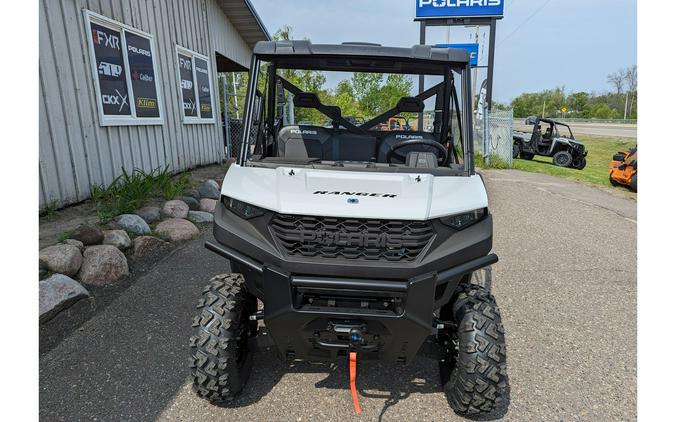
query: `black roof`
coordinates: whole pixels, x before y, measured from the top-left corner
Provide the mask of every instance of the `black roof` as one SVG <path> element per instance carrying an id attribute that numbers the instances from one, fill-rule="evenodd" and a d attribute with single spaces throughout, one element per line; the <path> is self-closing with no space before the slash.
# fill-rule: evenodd
<path id="1" fill-rule="evenodd" d="M 469 55 L 465 50 L 460 49 L 422 45 L 415 45 L 409 48 L 395 47 L 389 47 L 368 43 L 314 44 L 306 40 L 294 40 L 290 41 L 261 41 L 256 44 L 253 51 L 255 55 L 264 60 L 274 60 L 280 67 L 303 68 L 308 68 L 320 70 L 356 70 L 383 71 L 393 70 L 392 66 L 407 73 L 440 73 L 443 67 L 450 65 L 465 67 L 469 62 Z M 394 63 L 408 63 L 408 66 L 395 66 Z M 355 59 L 366 59 L 369 63 L 363 62 Z M 414 64 L 420 68 L 415 69 Z"/>

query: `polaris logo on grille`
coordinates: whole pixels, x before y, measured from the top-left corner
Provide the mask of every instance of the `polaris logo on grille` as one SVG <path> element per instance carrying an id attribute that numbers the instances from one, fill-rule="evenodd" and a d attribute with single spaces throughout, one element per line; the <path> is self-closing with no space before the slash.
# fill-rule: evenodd
<path id="1" fill-rule="evenodd" d="M 423 136 L 419 135 L 396 135 L 395 139 L 423 139 Z"/>
<path id="2" fill-rule="evenodd" d="M 353 196 L 372 197 L 391 198 L 395 198 L 398 196 L 394 194 L 384 194 L 376 193 L 358 192 L 336 191 L 316 191 L 312 194 L 317 195 L 338 195 Z"/>
<path id="3" fill-rule="evenodd" d="M 306 242 L 320 244 L 324 246 L 361 247 L 366 247 L 389 248 L 394 249 L 403 247 L 403 240 L 401 235 L 395 235 L 384 233 L 370 233 L 354 232 L 350 233 L 346 232 L 335 232 L 323 231 L 301 230 L 299 234 L 301 242 Z"/>

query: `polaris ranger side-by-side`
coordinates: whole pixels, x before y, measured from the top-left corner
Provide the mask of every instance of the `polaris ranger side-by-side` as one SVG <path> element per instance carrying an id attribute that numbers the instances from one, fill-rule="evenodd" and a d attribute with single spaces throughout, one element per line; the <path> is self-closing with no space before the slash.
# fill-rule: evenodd
<path id="1" fill-rule="evenodd" d="M 354 383 L 357 359 L 372 359 L 409 364 L 418 353 L 438 359 L 442 382 L 451 407 L 461 415 L 486 417 L 503 412 L 508 401 L 504 331 L 496 301 L 488 289 L 471 283 L 472 274 L 497 262 L 497 256 L 491 253 L 493 228 L 485 185 L 474 169 L 469 56 L 464 50 L 421 46 L 397 48 L 366 44 L 319 45 L 304 41 L 258 42 L 251 63 L 244 124 L 244 143 L 237 162 L 229 168 L 222 185 L 222 195 L 215 212 L 214 237 L 205 247 L 230 260 L 232 273 L 215 276 L 202 292 L 190 342 L 192 375 L 196 392 L 214 403 L 223 405 L 242 392 L 250 374 L 253 352 L 264 346 L 273 348 L 285 359 L 349 361 L 351 387 L 357 411 L 358 402 Z M 343 117 L 341 108 L 323 102 L 316 92 L 306 92 L 281 76 L 281 69 L 308 69 L 337 74 L 364 72 L 425 76 L 432 86 L 416 96 L 403 97 L 378 116 L 362 116 L 363 124 Z M 287 92 L 292 94 L 294 107 L 318 111 L 322 117 L 310 125 L 282 125 Z M 417 123 L 418 130 L 384 131 L 381 124 L 404 112 L 422 117 L 426 109 L 434 124 Z M 329 128 L 322 125 L 326 117 L 333 123 Z"/>
<path id="2" fill-rule="evenodd" d="M 583 143 L 575 139 L 569 126 L 563 123 L 554 120 L 533 116 L 526 118 L 525 124 L 534 126 L 531 133 L 517 131 L 513 131 L 513 158 L 519 158 L 531 160 L 537 155 L 553 157 L 553 163 L 557 166 L 575 168 L 581 170 L 585 169 L 587 151 Z M 541 130 L 544 125 L 546 130 Z"/>

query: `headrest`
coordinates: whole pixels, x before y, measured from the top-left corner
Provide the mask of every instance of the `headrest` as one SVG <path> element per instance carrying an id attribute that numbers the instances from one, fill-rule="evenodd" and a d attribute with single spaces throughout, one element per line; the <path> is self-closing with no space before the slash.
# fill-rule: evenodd
<path id="1" fill-rule="evenodd" d="M 424 105 L 423 101 L 417 98 L 411 97 L 403 97 L 398 101 L 397 106 L 398 111 L 401 112 L 419 113 L 424 111 Z"/>
<path id="2" fill-rule="evenodd" d="M 301 92 L 303 93 L 299 93 L 293 97 L 293 102 L 295 107 L 304 108 L 317 108 L 321 106 L 321 103 L 317 95 L 314 93 Z"/>

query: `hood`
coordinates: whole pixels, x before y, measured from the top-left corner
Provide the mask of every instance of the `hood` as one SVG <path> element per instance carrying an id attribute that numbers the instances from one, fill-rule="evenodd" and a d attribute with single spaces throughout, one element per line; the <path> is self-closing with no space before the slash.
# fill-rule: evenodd
<path id="1" fill-rule="evenodd" d="M 488 206 L 486 190 L 480 176 L 438 176 L 420 173 L 387 173 L 341 170 L 321 170 L 296 167 L 261 168 L 231 165 L 223 181 L 221 194 L 269 210 L 285 214 L 364 218 L 382 219 L 423 220 L 466 212 Z"/>

